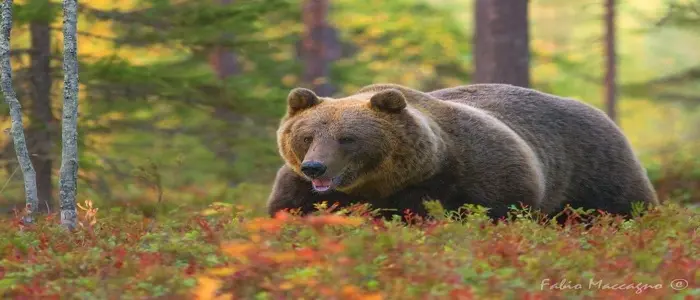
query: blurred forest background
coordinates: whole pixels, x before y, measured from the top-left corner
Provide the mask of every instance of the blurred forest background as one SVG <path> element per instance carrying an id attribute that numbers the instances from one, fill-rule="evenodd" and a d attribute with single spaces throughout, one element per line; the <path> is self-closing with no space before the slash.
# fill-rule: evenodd
<path id="1" fill-rule="evenodd" d="M 286 95 L 292 87 L 306 86 L 325 96 L 348 94 L 364 85 L 381 82 L 397 83 L 426 91 L 475 82 L 475 0 L 201 0 L 197 1 L 155 0 L 92 0 L 81 2 L 78 29 L 80 68 L 80 162 L 78 202 L 91 199 L 99 206 L 127 206 L 161 202 L 164 206 L 205 205 L 215 201 L 242 204 L 262 212 L 274 173 L 282 162 L 275 147 L 274 132 L 285 109 Z M 700 1 L 630 0 L 617 3 L 615 16 L 617 88 L 616 119 L 642 159 L 663 200 L 700 203 L 700 89 Z M 23 107 L 28 145 L 37 174 L 40 201 L 50 200 L 39 207 L 56 212 L 58 172 L 60 161 L 60 115 L 62 88 L 62 60 L 61 3 L 42 0 L 16 1 L 12 46 L 14 86 Z M 539 90 L 578 99 L 605 109 L 605 0 L 531 0 L 526 13 L 529 28 L 528 85 Z M 7 106 L 1 103 L 0 114 L 0 206 L 5 213 L 24 204 L 23 182 L 9 135 L 10 121 Z M 513 5 L 512 9 L 525 9 L 526 5 Z M 490 1 L 500 5 L 513 1 Z"/>

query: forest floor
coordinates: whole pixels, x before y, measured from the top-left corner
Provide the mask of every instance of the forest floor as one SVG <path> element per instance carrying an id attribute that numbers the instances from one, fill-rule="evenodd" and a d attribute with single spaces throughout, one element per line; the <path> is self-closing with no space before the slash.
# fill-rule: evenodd
<path id="1" fill-rule="evenodd" d="M 516 220 L 493 224 L 478 207 L 448 216 L 437 207 L 431 207 L 436 219 L 429 221 L 407 215 L 408 227 L 399 220 L 387 221 L 373 219 L 359 208 L 346 215 L 321 213 L 305 218 L 282 214 L 275 218 L 264 217 L 243 207 L 219 203 L 198 211 L 182 209 L 145 218 L 143 214 L 129 209 L 117 208 L 95 209 L 84 203 L 80 209 L 81 227 L 71 234 L 61 228 L 55 214 L 41 219 L 29 227 L 16 216 L 0 223 L 0 250 L 3 254 L 0 264 L 0 293 L 6 299 L 50 298 L 63 299 L 494 299 L 561 299 L 594 298 L 697 299 L 700 295 L 700 210 L 669 203 L 628 221 L 610 216 L 600 217 L 590 229 L 576 222 L 563 226 L 543 222 L 526 211 L 517 212 Z"/>

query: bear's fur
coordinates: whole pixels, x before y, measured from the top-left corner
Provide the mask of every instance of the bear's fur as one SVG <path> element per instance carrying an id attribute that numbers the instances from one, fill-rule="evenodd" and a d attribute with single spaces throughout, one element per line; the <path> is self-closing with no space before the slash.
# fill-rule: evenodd
<path id="1" fill-rule="evenodd" d="M 524 204 L 550 215 L 560 212 L 567 203 L 575 207 L 591 208 L 629 216 L 632 201 L 658 205 L 656 194 L 643 168 L 620 129 L 602 111 L 581 102 L 507 84 L 477 84 L 444 89 L 426 93 L 395 84 L 375 84 L 363 88 L 353 95 L 338 99 L 319 97 L 309 90 L 298 88 L 291 91 L 288 98 L 287 114 L 282 118 L 278 132 L 278 146 L 285 163 L 278 172 L 268 202 L 269 214 L 274 215 L 278 210 L 299 208 L 305 214 L 314 210 L 313 204 L 324 201 L 345 205 L 355 202 L 368 202 L 375 208 L 394 209 L 394 213 L 403 213 L 405 209 L 424 216 L 423 199 L 439 200 L 446 209 L 453 210 L 467 203 L 478 204 L 490 208 L 490 217 L 497 218 L 505 216 L 509 206 Z M 327 169 L 312 186 L 311 178 L 301 171 L 301 163 L 309 161 L 321 162 Z"/>

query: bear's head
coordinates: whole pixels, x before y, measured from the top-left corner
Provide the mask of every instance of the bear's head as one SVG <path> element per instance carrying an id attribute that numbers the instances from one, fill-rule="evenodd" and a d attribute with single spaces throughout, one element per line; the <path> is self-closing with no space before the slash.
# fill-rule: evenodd
<path id="1" fill-rule="evenodd" d="M 288 166 L 298 174 L 310 181 L 312 189 L 320 193 L 336 190 L 350 194 L 355 192 L 367 195 L 383 196 L 419 176 L 417 172 L 425 164 L 436 165 L 431 158 L 440 150 L 440 142 L 434 129 L 437 125 L 409 104 L 406 93 L 394 88 L 364 91 L 348 97 L 338 99 L 321 97 L 308 89 L 296 88 L 289 93 L 287 101 L 287 113 L 281 122 L 277 135 L 280 153 Z M 422 175 L 433 168 L 422 168 Z"/>

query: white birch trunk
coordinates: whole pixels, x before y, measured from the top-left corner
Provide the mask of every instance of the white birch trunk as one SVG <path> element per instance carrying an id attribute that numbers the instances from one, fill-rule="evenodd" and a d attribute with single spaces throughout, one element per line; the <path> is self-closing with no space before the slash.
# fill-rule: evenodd
<path id="1" fill-rule="evenodd" d="M 14 144 L 14 148 L 23 174 L 26 200 L 26 210 L 25 222 L 29 223 L 33 222 L 33 216 L 38 209 L 38 202 L 36 178 L 36 173 L 31 162 L 25 139 L 21 108 L 20 104 L 12 86 L 12 74 L 10 54 L 10 38 L 12 29 L 13 15 L 13 0 L 4 0 L 2 3 L 2 22 L 1 26 L 0 51 L 2 73 L 1 78 L 2 91 L 5 99 L 9 106 L 11 118 L 11 136 Z"/>
<path id="2" fill-rule="evenodd" d="M 61 216 L 61 224 L 70 229 L 76 228 L 77 219 L 76 204 L 78 164 L 78 130 L 77 126 L 78 110 L 78 97 L 79 87 L 77 51 L 77 0 L 63 0 L 63 20 L 64 54 L 63 66 L 64 78 L 62 129 L 62 152 L 59 183 L 59 193 Z"/>

